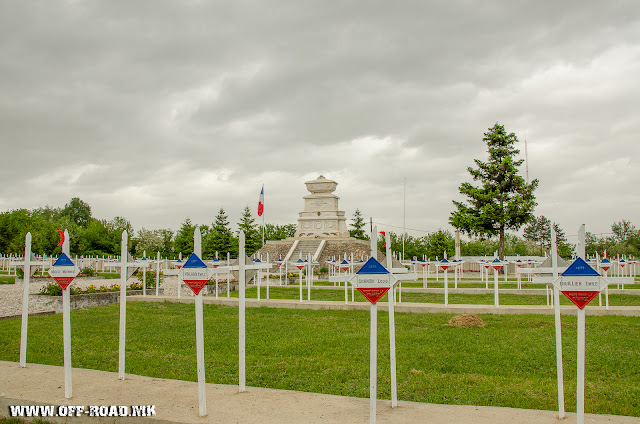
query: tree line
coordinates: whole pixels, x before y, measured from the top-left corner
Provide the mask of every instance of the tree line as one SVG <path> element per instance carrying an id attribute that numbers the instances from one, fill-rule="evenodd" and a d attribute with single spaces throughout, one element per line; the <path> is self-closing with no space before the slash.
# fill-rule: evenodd
<path id="1" fill-rule="evenodd" d="M 606 251 L 608 257 L 623 255 L 637 257 L 640 253 L 640 231 L 629 221 L 623 220 L 612 224 L 610 234 L 597 236 L 590 232 L 586 232 L 586 253 L 590 255 L 601 254 Z M 551 221 L 543 215 L 533 218 L 524 228 L 522 236 L 508 232 L 504 234 L 504 256 L 542 256 L 549 254 L 551 246 Z M 404 233 L 404 251 L 406 259 L 417 258 L 421 260 L 424 256 L 432 260 L 436 258 L 442 259 L 445 251 L 449 259 L 455 256 L 455 237 L 450 231 L 441 229 L 422 237 L 416 237 Z M 461 256 L 486 256 L 492 258 L 500 248 L 499 237 L 476 237 L 468 240 L 460 239 Z M 556 234 L 556 240 L 559 255 L 567 260 L 573 257 L 576 246 L 568 242 L 565 233 L 557 224 L 553 224 Z M 350 235 L 361 240 L 369 240 L 367 224 L 357 208 L 350 225 Z M 392 252 L 403 252 L 403 238 L 401 233 L 389 232 Z M 379 237 L 378 247 L 382 252 L 384 241 Z"/>
<path id="2" fill-rule="evenodd" d="M 58 230 L 68 229 L 70 240 L 70 251 L 73 255 L 96 256 L 120 255 L 121 234 L 126 229 L 129 235 L 129 251 L 136 256 L 141 256 L 144 251 L 149 255 L 155 255 L 157 251 L 164 257 L 176 257 L 180 253 L 187 255 L 193 251 L 193 236 L 196 225 L 201 228 L 203 257 L 211 260 L 217 252 L 225 258 L 228 251 L 235 259 L 238 253 L 238 234 L 240 229 L 245 232 L 247 254 L 252 254 L 262 246 L 262 226 L 257 225 L 250 209 L 246 206 L 237 224 L 238 230 L 232 231 L 226 211 L 221 207 L 210 225 L 193 223 L 189 218 L 185 219 L 178 230 L 166 229 L 150 230 L 143 228 L 136 233 L 130 222 L 125 217 L 115 217 L 109 220 L 94 218 L 89 204 L 76 197 L 70 200 L 63 208 L 42 207 L 31 210 L 17 209 L 0 213 L 0 254 L 23 253 L 25 236 L 28 231 L 32 233 L 32 251 L 37 254 L 56 255 L 61 253 Z M 294 235 L 296 226 L 292 224 L 282 225 L 266 224 L 264 230 L 264 240 L 281 240 Z"/>

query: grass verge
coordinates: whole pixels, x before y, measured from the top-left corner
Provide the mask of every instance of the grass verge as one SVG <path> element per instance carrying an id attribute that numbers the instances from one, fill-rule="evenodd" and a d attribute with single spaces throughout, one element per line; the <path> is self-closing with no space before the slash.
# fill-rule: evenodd
<path id="1" fill-rule="evenodd" d="M 506 294 L 499 294 L 500 305 L 547 305 L 546 295 Z M 449 293 L 448 299 L 450 304 L 471 304 L 494 305 L 494 294 L 463 294 Z M 436 293 L 418 293 L 402 292 L 402 302 L 444 304 L 444 294 Z M 326 301 L 344 301 L 344 289 L 329 290 L 325 289 L 311 289 L 311 300 Z M 287 286 L 285 287 L 270 287 L 269 294 L 270 299 L 299 299 L 299 286 Z M 640 306 L 640 296 L 609 294 L 609 306 Z M 245 293 L 247 298 L 257 298 L 257 287 L 247 288 Z M 369 302 L 356 290 L 353 297 L 356 302 Z M 562 294 L 560 298 L 561 305 L 572 305 L 572 303 Z M 226 296 L 226 287 L 223 283 L 220 287 L 219 296 Z M 266 299 L 266 287 L 261 287 L 261 298 Z M 303 299 L 307 301 L 307 288 L 303 285 Z M 598 297 L 592 301 L 590 305 L 598 305 Z M 239 292 L 231 292 L 231 297 L 238 297 Z M 380 301 L 384 302 L 389 299 L 386 294 Z M 349 287 L 348 298 L 351 302 L 351 288 Z M 603 306 L 605 303 L 605 297 L 603 293 L 602 298 Z"/>

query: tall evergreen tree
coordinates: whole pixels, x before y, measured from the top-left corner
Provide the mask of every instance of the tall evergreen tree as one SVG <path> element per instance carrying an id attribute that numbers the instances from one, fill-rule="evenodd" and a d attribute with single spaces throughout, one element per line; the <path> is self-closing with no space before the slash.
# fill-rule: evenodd
<path id="1" fill-rule="evenodd" d="M 499 236 L 499 258 L 504 259 L 505 230 L 512 229 L 517 230 L 533 218 L 533 210 L 536 205 L 534 192 L 538 185 L 537 179 L 527 184 L 518 172 L 524 160 L 514 160 L 519 151 L 514 144 L 519 141 L 514 133 L 507 134 L 503 126 L 497 123 L 484 134 L 483 141 L 487 144 L 489 157 L 486 163 L 475 158 L 477 168 L 467 167 L 474 181 L 480 181 L 481 185 L 477 187 L 467 182 L 460 185 L 459 192 L 467 197 L 467 203 L 453 201 L 456 207 L 449 220 L 450 224 L 461 231 L 473 236 Z"/>
<path id="2" fill-rule="evenodd" d="M 349 232 L 351 237 L 362 240 L 367 240 L 368 238 L 364 230 L 366 224 L 359 209 L 356 209 L 352 221 L 354 223 L 350 224 L 352 228 Z"/>
<path id="3" fill-rule="evenodd" d="M 184 258 L 192 253 L 194 249 L 194 233 L 196 225 L 192 224 L 190 218 L 186 218 L 181 227 L 176 234 L 174 243 L 176 255 L 181 252 Z"/>
<path id="4" fill-rule="evenodd" d="M 535 217 L 524 229 L 523 235 L 525 239 L 534 243 L 540 246 L 539 255 L 543 255 L 545 249 L 550 249 L 551 245 L 551 221 L 543 215 L 539 217 Z M 563 246 L 567 244 L 567 240 L 563 230 L 554 222 L 553 227 L 556 233 L 556 242 L 558 247 L 558 251 L 561 256 L 565 256 L 562 251 Z"/>
<path id="5" fill-rule="evenodd" d="M 261 235 L 255 223 L 255 220 L 252 215 L 250 207 L 246 205 L 237 227 L 245 233 L 245 251 L 247 255 L 251 255 L 261 247 Z"/>
<path id="6" fill-rule="evenodd" d="M 234 238 L 229 227 L 229 222 L 225 210 L 221 207 L 219 210 L 211 229 L 206 238 L 203 239 L 203 256 L 210 258 L 215 258 L 215 252 L 219 252 L 219 258 L 222 259 L 226 258 L 226 253 L 229 252 L 234 255 L 237 250 L 237 247 L 235 247 Z"/>

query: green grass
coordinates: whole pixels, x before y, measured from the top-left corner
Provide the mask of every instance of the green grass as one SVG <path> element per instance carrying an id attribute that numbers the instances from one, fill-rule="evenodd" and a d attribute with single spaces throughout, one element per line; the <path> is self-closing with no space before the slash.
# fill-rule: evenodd
<path id="1" fill-rule="evenodd" d="M 1 275 L 0 276 L 0 284 L 14 284 L 15 282 L 15 276 Z"/>
<path id="2" fill-rule="evenodd" d="M 499 294 L 500 305 L 546 305 L 546 295 L 506 294 Z M 450 304 L 471 304 L 494 305 L 494 294 L 463 294 L 449 293 L 448 299 Z M 402 302 L 427 303 L 444 304 L 444 293 L 418 293 L 402 292 Z M 338 290 L 318 289 L 311 289 L 311 300 L 326 301 L 339 301 L 344 302 L 344 288 Z M 299 299 L 299 286 L 288 286 L 286 287 L 270 287 L 270 299 Z M 609 294 L 609 306 L 640 306 L 640 296 Z M 246 289 L 245 294 L 247 298 L 257 298 L 257 288 L 253 287 Z M 354 300 L 358 302 L 369 302 L 356 290 Z M 572 304 L 563 294 L 560 298 L 561 305 L 568 305 Z M 225 284 L 221 284 L 219 291 L 219 296 L 226 296 Z M 266 287 L 261 286 L 261 299 L 266 299 Z M 307 287 L 303 285 L 303 300 L 307 300 Z M 599 305 L 597 296 L 589 305 L 595 306 Z M 238 297 L 239 292 L 231 292 L 231 297 Z M 351 289 L 349 286 L 348 295 L 349 303 L 351 300 Z M 380 301 L 384 302 L 389 299 L 386 294 Z M 605 304 L 604 293 L 602 303 Z"/>
<path id="3" fill-rule="evenodd" d="M 24 423 L 33 424 L 50 424 L 54 422 L 49 421 L 39 418 L 28 419 L 13 417 L 0 417 L 0 424 L 26 424 Z"/>
<path id="4" fill-rule="evenodd" d="M 483 405 L 552 410 L 557 409 L 554 322 L 552 316 L 514 315 L 481 315 L 488 327 L 463 329 L 445 326 L 452 314 L 397 314 L 396 321 L 398 396 L 400 400 L 453 404 Z M 250 307 L 247 311 L 247 385 L 253 386 L 362 397 L 368 397 L 369 361 L 369 311 L 294 310 Z M 587 319 L 585 408 L 588 413 L 640 416 L 640 317 L 591 317 Z M 162 378 L 196 381 L 194 305 L 186 304 L 136 302 L 127 305 L 127 373 Z M 118 304 L 71 312 L 73 366 L 116 372 L 118 364 Z M 238 384 L 238 308 L 204 305 L 206 378 L 209 383 Z M 62 366 L 62 315 L 30 317 L 28 362 Z M 568 412 L 575 409 L 576 349 L 576 317 L 562 317 L 566 404 Z M 389 399 L 389 354 L 387 313 L 379 313 L 378 322 L 379 341 L 378 370 L 379 397 Z M 19 361 L 20 319 L 0 320 L 0 360 Z"/>
<path id="5" fill-rule="evenodd" d="M 107 279 L 118 279 L 120 278 L 120 274 L 118 273 L 102 272 L 98 272 L 97 271 L 96 276 L 101 277 Z"/>

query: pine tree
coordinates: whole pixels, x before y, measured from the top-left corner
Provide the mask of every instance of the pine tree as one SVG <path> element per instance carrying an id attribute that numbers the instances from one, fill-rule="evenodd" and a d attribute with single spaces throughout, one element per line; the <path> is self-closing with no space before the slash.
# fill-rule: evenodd
<path id="1" fill-rule="evenodd" d="M 367 240 L 368 238 L 364 230 L 366 224 L 359 209 L 355 209 L 354 218 L 352 219 L 353 223 L 350 226 L 354 229 L 349 230 L 350 236 L 362 240 Z"/>
<path id="2" fill-rule="evenodd" d="M 220 208 L 210 231 L 205 239 L 203 239 L 203 257 L 214 259 L 216 250 L 219 254 L 220 259 L 226 258 L 226 253 L 229 252 L 233 254 L 238 250 L 234 248 L 234 238 L 230 229 L 228 218 L 224 209 Z"/>
<path id="3" fill-rule="evenodd" d="M 195 225 L 191 222 L 190 218 L 186 218 L 182 225 L 180 229 L 176 234 L 175 240 L 174 244 L 176 253 L 182 253 L 184 258 L 192 253 L 194 248 L 194 237 Z"/>
<path id="4" fill-rule="evenodd" d="M 505 230 L 512 229 L 517 230 L 533 218 L 533 210 L 536 205 L 534 192 L 538 185 L 537 178 L 528 184 L 524 180 L 518 173 L 523 160 L 514 160 L 519 151 L 514 144 L 519 141 L 514 133 L 507 134 L 503 126 L 496 123 L 484 136 L 483 141 L 487 144 L 489 157 L 488 163 L 475 159 L 477 170 L 471 167 L 467 168 L 474 181 L 481 181 L 481 186 L 477 187 L 467 182 L 460 185 L 459 192 L 467 197 L 467 203 L 453 201 L 457 209 L 451 213 L 449 221 L 452 226 L 472 236 L 499 236 L 499 258 L 504 259 L 504 250 Z"/>
<path id="5" fill-rule="evenodd" d="M 543 215 L 539 217 L 534 217 L 532 221 L 525 227 L 523 235 L 525 239 L 534 243 L 540 246 L 539 255 L 543 255 L 545 249 L 550 249 L 551 245 L 551 221 Z M 563 257 L 563 247 L 567 244 L 567 240 L 563 230 L 554 222 L 553 227 L 556 233 L 556 241 L 559 254 Z"/>
<path id="6" fill-rule="evenodd" d="M 249 206 L 246 205 L 237 227 L 245 233 L 245 251 L 248 256 L 252 254 L 261 247 L 261 235 L 257 228 Z"/>

